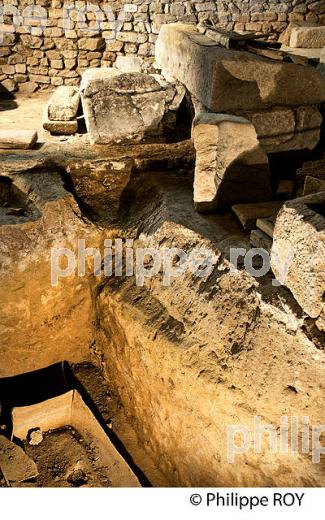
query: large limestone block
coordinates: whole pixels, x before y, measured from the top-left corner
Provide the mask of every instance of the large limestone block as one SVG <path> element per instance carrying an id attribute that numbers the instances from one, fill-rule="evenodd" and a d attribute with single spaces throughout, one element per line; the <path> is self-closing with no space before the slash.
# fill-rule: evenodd
<path id="1" fill-rule="evenodd" d="M 319 327 L 324 330 L 325 316 L 325 304 L 324 300 L 325 282 L 325 191 L 317 194 L 311 195 L 288 202 L 284 205 L 277 218 L 274 233 L 274 239 L 271 260 L 272 269 L 276 276 L 292 293 L 306 314 L 312 318 L 317 319 Z"/>
<path id="2" fill-rule="evenodd" d="M 255 129 L 251 122 L 243 118 L 221 114 L 202 113 L 195 118 L 192 132 L 196 154 L 196 160 L 194 190 L 194 201 L 196 209 L 201 212 L 211 211 L 218 208 L 223 208 L 238 203 L 267 201 L 272 198 L 269 169 L 267 156 L 259 144 Z"/>
<path id="3" fill-rule="evenodd" d="M 321 48 L 325 46 L 325 26 L 316 26 L 314 27 L 308 26 L 304 27 L 294 27 L 291 32 L 290 41 L 290 47 L 305 48 Z"/>
<path id="4" fill-rule="evenodd" d="M 164 74 L 169 74 L 184 84 L 192 94 L 212 112 L 235 113 L 244 109 L 249 110 L 259 110 L 274 106 L 295 106 L 316 104 L 325 100 L 325 79 L 312 67 L 303 67 L 290 63 L 274 61 L 245 52 L 228 50 L 220 47 L 207 37 L 198 33 L 193 26 L 181 24 L 170 24 L 162 26 L 156 46 L 156 60 Z"/>
<path id="5" fill-rule="evenodd" d="M 48 113 L 48 119 L 51 121 L 68 121 L 73 120 L 76 118 L 79 106 L 80 100 L 79 88 L 72 86 L 60 86 L 51 97 L 49 101 L 47 109 Z"/>
<path id="6" fill-rule="evenodd" d="M 322 122 L 322 117 L 317 106 L 302 106 L 293 108 L 285 107 L 278 107 L 265 111 L 244 113 L 244 116 L 252 122 L 256 129 L 259 141 L 267 153 L 282 152 L 286 151 L 306 149 L 313 150 L 320 140 L 320 129 Z"/>
<path id="7" fill-rule="evenodd" d="M 87 129 L 92 144 L 110 144 L 128 141 L 139 141 L 148 136 L 157 133 L 166 111 L 166 97 L 165 90 L 153 76 L 140 73 L 123 73 L 117 69 L 107 68 L 96 70 L 90 69 L 84 74 L 81 85 L 82 101 Z"/>

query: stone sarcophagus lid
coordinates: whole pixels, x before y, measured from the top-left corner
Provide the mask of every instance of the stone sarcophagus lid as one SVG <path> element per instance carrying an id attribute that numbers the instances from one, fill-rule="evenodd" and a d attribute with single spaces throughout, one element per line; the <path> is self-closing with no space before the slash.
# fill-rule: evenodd
<path id="1" fill-rule="evenodd" d="M 307 148 L 312 149 L 317 145 L 320 135 L 321 116 L 317 105 L 325 100 L 325 80 L 316 69 L 308 65 L 304 66 L 266 58 L 246 51 L 229 50 L 220 46 L 210 38 L 199 33 L 194 26 L 186 24 L 169 24 L 162 26 L 156 46 L 156 61 L 164 76 L 169 79 L 174 78 L 183 84 L 195 99 L 200 111 L 237 115 L 249 119 L 255 126 L 260 143 L 268 153 Z"/>

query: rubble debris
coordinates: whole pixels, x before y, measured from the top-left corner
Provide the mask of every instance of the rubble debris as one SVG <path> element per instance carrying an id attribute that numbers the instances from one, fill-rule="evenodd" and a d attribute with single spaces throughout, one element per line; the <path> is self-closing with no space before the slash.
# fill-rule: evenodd
<path id="1" fill-rule="evenodd" d="M 232 206 L 232 210 L 238 218 L 242 225 L 245 230 L 253 230 L 256 226 L 257 219 L 262 218 L 267 218 L 276 217 L 283 205 L 283 202 L 275 201 L 271 201 L 269 202 L 261 203 L 239 204 Z"/>
<path id="2" fill-rule="evenodd" d="M 71 484 L 72 484 L 73 487 L 79 487 L 87 483 L 88 482 L 88 478 L 85 472 L 80 466 L 80 461 L 78 461 L 75 467 L 67 476 L 67 482 Z"/>
<path id="3" fill-rule="evenodd" d="M 267 156 L 260 146 L 257 138 L 256 131 L 251 122 L 243 118 L 222 114 L 201 113 L 194 119 L 192 134 L 196 151 L 196 160 L 194 190 L 194 200 L 195 208 L 201 212 L 207 212 L 220 208 L 224 208 L 239 203 L 270 200 L 272 196 L 270 181 L 270 175 Z"/>
<path id="4" fill-rule="evenodd" d="M 262 39 L 260 38 L 266 39 L 274 33 L 258 34 L 252 32 L 242 33 L 242 34 L 235 31 L 230 31 L 222 27 L 217 26 L 209 20 L 207 22 L 203 22 L 197 25 L 197 29 L 201 34 L 205 34 L 219 45 L 229 49 L 241 49 L 245 48 L 245 44 L 252 41 Z"/>
<path id="5" fill-rule="evenodd" d="M 309 176 L 322 180 L 325 180 L 325 158 L 314 161 L 309 161 L 304 163 L 301 168 L 297 169 L 296 176 L 297 184 L 299 187 L 303 187 L 306 177 Z"/>
<path id="6" fill-rule="evenodd" d="M 30 445 L 35 446 L 39 445 L 43 440 L 43 434 L 40 428 L 34 428 L 29 431 L 27 436 L 27 440 Z"/>
<path id="7" fill-rule="evenodd" d="M 33 131 L 25 130 L 0 130 L 0 149 L 29 149 L 33 147 L 36 143 L 38 138 L 37 132 Z"/>
<path id="8" fill-rule="evenodd" d="M 2 435 L 0 435 L 0 468 L 7 482 L 15 483 L 24 482 L 28 480 L 36 478 L 38 475 L 38 470 L 34 461 L 25 453 L 23 449 Z"/>

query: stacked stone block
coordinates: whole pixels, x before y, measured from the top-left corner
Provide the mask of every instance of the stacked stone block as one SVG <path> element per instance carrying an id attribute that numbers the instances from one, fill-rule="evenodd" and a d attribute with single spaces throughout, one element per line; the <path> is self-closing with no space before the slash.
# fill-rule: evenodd
<path id="1" fill-rule="evenodd" d="M 46 10 L 47 16 L 43 29 L 34 11 L 30 17 L 25 16 L 14 33 L 6 33 L 0 46 L 0 82 L 2 89 L 11 92 L 17 90 L 28 93 L 41 89 L 65 85 L 79 85 L 81 75 L 86 68 L 113 66 L 118 56 L 140 56 L 143 60 L 143 71 L 153 72 L 155 43 L 162 24 L 176 22 L 197 23 L 209 20 L 230 30 L 243 31 L 248 30 L 263 33 L 274 32 L 279 35 L 290 21 L 306 21 L 318 24 L 325 24 L 325 12 L 324 1 L 302 0 L 213 0 L 189 0 L 115 0 L 108 2 L 93 0 L 87 4 L 100 8 L 103 17 L 96 31 L 96 14 L 92 11 L 85 12 L 86 20 L 82 28 L 76 17 L 76 13 L 70 15 L 68 28 L 64 25 L 63 14 L 63 6 L 74 4 L 82 10 L 87 2 L 82 1 L 46 0 L 0 0 L 0 9 L 6 4 L 16 7 L 21 15 L 26 7 L 35 5 Z M 4 15 L 4 24 L 8 26 L 12 23 L 12 17 Z M 114 22 L 120 13 L 118 24 Z"/>

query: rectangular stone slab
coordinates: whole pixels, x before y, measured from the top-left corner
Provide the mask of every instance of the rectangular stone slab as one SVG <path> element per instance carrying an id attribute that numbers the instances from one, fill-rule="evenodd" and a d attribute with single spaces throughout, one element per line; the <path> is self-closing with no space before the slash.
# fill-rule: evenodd
<path id="1" fill-rule="evenodd" d="M 325 79 L 313 67 L 303 67 L 290 63 L 269 60 L 250 53 L 225 49 L 218 46 L 210 39 L 203 35 L 199 34 L 193 26 L 182 24 L 169 24 L 162 26 L 156 45 L 156 60 L 164 75 L 172 76 L 184 84 L 193 95 L 210 110 L 214 112 L 235 113 L 244 110 L 258 110 L 273 106 L 293 106 L 315 104 L 325 101 Z"/>
<path id="2" fill-rule="evenodd" d="M 38 135 L 37 137 L 37 132 L 33 131 L 25 130 L 0 130 L 0 149 L 28 149 L 32 148 L 37 141 Z"/>
<path id="3" fill-rule="evenodd" d="M 244 228 L 250 230 L 256 227 L 256 222 L 258 218 L 269 218 L 274 217 L 277 215 L 284 203 L 277 201 L 271 201 L 269 202 L 258 203 L 244 204 L 239 204 L 232 206 L 232 210 L 240 221 Z"/>
<path id="4" fill-rule="evenodd" d="M 291 32 L 290 43 L 290 47 L 303 48 L 313 48 L 320 49 L 325 46 L 325 26 L 320 26 L 314 27 L 310 26 L 304 26 L 302 27 L 294 27 Z"/>

